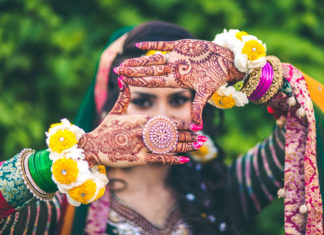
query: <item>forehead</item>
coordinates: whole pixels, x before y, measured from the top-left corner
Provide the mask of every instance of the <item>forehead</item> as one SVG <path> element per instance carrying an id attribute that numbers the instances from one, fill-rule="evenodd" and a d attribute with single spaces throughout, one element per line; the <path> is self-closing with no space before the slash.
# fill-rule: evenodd
<path id="1" fill-rule="evenodd" d="M 153 95 L 158 96 L 169 96 L 180 92 L 185 94 L 190 93 L 191 95 L 191 91 L 189 89 L 177 88 L 150 88 L 138 87 L 134 87 L 130 86 L 130 89 L 132 94 L 141 93 Z"/>

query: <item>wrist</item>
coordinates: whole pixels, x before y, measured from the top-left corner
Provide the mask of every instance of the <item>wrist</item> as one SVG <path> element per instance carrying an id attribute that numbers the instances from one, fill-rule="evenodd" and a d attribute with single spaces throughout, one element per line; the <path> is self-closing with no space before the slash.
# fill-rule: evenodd
<path id="1" fill-rule="evenodd" d="M 103 195 L 105 187 L 108 182 L 104 166 L 89 166 L 88 162 L 85 159 L 85 150 L 81 147 L 86 146 L 79 143 L 87 136 L 82 129 L 72 124 L 66 119 L 62 119 L 61 123 L 53 124 L 46 134 L 47 136 L 48 151 L 50 152 L 49 157 L 53 162 L 52 169 L 51 167 L 53 181 L 55 182 L 60 192 L 66 194 L 69 203 L 75 206 L 79 206 L 81 204 L 87 204 L 93 202 Z"/>

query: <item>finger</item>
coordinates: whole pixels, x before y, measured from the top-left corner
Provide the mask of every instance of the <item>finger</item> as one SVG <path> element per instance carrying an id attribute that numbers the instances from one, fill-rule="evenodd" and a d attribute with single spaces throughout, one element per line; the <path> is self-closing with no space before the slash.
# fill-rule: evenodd
<path id="1" fill-rule="evenodd" d="M 208 94 L 203 94 L 201 95 L 197 92 L 193 102 L 192 105 L 191 114 L 193 123 L 197 125 L 202 127 L 203 124 L 202 115 L 203 110 L 208 100 L 209 96 Z"/>
<path id="2" fill-rule="evenodd" d="M 192 132 L 178 132 L 178 141 L 181 142 L 194 142 L 198 141 L 198 136 L 200 135 L 195 134 Z"/>
<path id="3" fill-rule="evenodd" d="M 177 119 L 172 119 L 172 121 L 175 125 L 178 130 L 186 131 L 190 131 L 191 129 L 191 124 L 192 124 L 191 122 Z"/>
<path id="4" fill-rule="evenodd" d="M 178 87 L 186 88 L 188 88 L 183 85 L 179 85 L 172 77 L 173 76 L 166 75 L 168 76 L 160 76 L 140 77 L 124 77 L 124 80 L 128 85 L 140 87 L 157 88 L 180 88 Z"/>
<path id="5" fill-rule="evenodd" d="M 136 47 L 137 47 L 142 50 L 150 50 L 167 51 L 172 51 L 174 48 L 175 42 L 171 41 L 157 41 L 153 42 L 144 42 L 136 43 Z"/>
<path id="6" fill-rule="evenodd" d="M 171 150 L 172 153 L 183 153 L 187 152 L 194 151 L 198 150 L 203 144 L 201 143 L 197 144 L 197 142 L 192 143 L 188 143 L 178 142 L 174 148 L 174 149 Z"/>
<path id="7" fill-rule="evenodd" d="M 167 62 L 167 56 L 166 56 L 162 54 L 154 54 L 154 55 L 138 57 L 139 58 L 128 59 L 124 61 L 121 65 L 121 66 L 125 67 L 129 66 L 130 67 L 135 67 L 153 65 L 159 65 L 166 64 Z"/>
<path id="8" fill-rule="evenodd" d="M 136 77 L 141 77 L 154 76 L 163 75 L 167 74 L 171 72 L 171 64 L 167 64 L 165 65 L 160 65 L 136 67 L 127 67 L 121 66 L 114 68 L 114 72 L 121 76 Z"/>
<path id="9" fill-rule="evenodd" d="M 126 114 L 127 108 L 130 102 L 131 96 L 130 90 L 129 87 L 123 80 L 119 79 L 119 84 L 121 84 L 119 96 L 115 104 L 109 114 L 116 115 Z"/>
<path id="10" fill-rule="evenodd" d="M 155 164 L 170 165 L 179 164 L 183 164 L 190 161 L 191 160 L 187 157 L 170 155 L 166 155 L 150 154 L 146 154 L 144 158 L 144 163 L 147 164 Z"/>

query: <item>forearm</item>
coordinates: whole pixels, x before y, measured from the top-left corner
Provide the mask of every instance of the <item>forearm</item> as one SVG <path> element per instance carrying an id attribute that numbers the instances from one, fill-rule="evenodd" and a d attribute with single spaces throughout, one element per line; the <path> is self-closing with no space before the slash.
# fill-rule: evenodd
<path id="1" fill-rule="evenodd" d="M 42 179 L 43 185 L 38 183 L 43 174 L 36 179 L 35 169 L 32 173 L 29 168 L 29 166 L 35 167 L 34 159 L 35 161 L 37 154 L 41 154 L 44 158 L 48 157 L 48 153 L 45 151 L 39 151 L 38 153 L 34 153 L 30 150 L 23 150 L 21 153 L 2 163 L 0 167 L 0 219 L 19 210 L 38 198 L 35 197 L 38 191 L 40 197 L 48 198 L 49 199 L 53 197 L 57 188 L 51 179 L 51 174 L 50 170 L 51 164 L 47 166 L 47 169 L 41 169 L 50 175 L 44 179 Z M 44 165 L 42 164 L 38 165 L 38 161 L 37 164 L 38 169 Z"/>

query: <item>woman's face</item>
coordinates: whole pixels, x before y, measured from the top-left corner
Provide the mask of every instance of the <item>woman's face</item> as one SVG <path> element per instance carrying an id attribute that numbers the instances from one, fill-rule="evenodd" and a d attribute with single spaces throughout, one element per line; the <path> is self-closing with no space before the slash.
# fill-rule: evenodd
<path id="1" fill-rule="evenodd" d="M 185 120 L 190 121 L 191 119 L 191 114 L 192 94 L 190 90 L 178 88 L 175 89 L 171 88 L 150 88 L 134 87 L 130 87 L 131 91 L 131 100 L 128 109 L 128 114 L 138 114 L 154 116 L 166 116 L 170 118 Z"/>

